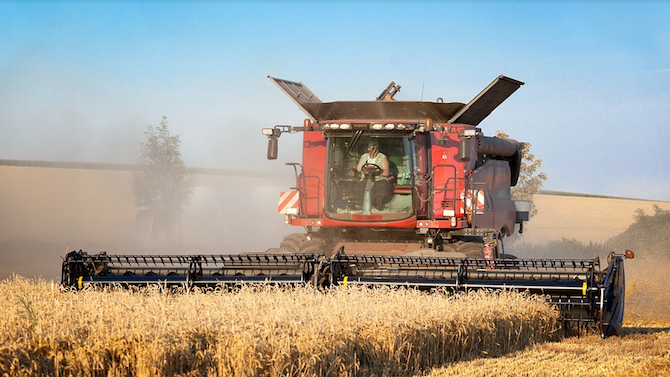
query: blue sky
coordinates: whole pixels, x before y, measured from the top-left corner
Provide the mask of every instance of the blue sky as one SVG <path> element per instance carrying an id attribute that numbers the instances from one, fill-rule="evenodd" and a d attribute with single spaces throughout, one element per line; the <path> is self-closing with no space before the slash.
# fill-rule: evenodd
<path id="1" fill-rule="evenodd" d="M 266 141 L 259 128 L 282 124 L 300 125 L 304 116 L 266 77 L 270 75 L 303 82 L 323 100 L 372 100 L 391 80 L 403 85 L 396 99 L 467 102 L 501 73 L 527 83 L 480 125 L 486 135 L 501 129 L 517 140 L 530 142 L 548 177 L 545 189 L 670 201 L 670 47 L 670 2 L 451 1 L 291 2 L 250 1 L 246 2 L 105 2 L 16 2 L 0 1 L 0 159 L 20 159 L 136 163 L 145 128 L 167 115 L 172 133 L 181 136 L 183 157 L 188 166 L 260 170 L 288 169 L 282 163 L 299 160 L 300 135 L 281 137 L 279 161 L 265 161 Z"/>

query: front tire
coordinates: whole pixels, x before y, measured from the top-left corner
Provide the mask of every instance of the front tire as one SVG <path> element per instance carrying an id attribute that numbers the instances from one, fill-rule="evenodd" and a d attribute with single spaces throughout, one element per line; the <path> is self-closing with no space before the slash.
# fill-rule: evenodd
<path id="1" fill-rule="evenodd" d="M 457 247 L 457 251 L 464 254 L 469 258 L 484 258 L 483 250 L 484 246 L 483 240 L 472 240 L 470 241 L 460 241 L 461 243 Z"/>
<path id="2" fill-rule="evenodd" d="M 305 241 L 306 235 L 298 233 L 294 233 L 292 234 L 286 235 L 280 244 L 280 250 L 290 253 L 296 253 L 300 252 L 300 247 L 301 243 Z"/>
<path id="3" fill-rule="evenodd" d="M 300 253 L 311 254 L 309 253 L 318 254 L 324 254 L 328 257 L 330 256 L 327 252 L 326 243 L 323 239 L 315 238 L 311 238 L 313 239 L 303 241 L 300 245 Z"/>

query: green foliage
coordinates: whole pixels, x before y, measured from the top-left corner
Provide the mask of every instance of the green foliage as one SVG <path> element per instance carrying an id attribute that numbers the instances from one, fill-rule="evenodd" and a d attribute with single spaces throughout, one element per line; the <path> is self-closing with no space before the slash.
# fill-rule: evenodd
<path id="1" fill-rule="evenodd" d="M 146 142 L 141 145 L 141 156 L 138 169 L 133 178 L 133 185 L 136 205 L 140 208 L 152 210 L 154 217 L 153 231 L 166 231 L 168 235 L 174 229 L 180 218 L 183 206 L 189 203 L 193 192 L 192 176 L 188 175 L 179 150 L 180 144 L 179 136 L 170 135 L 167 122 L 167 117 L 163 116 L 159 127 L 149 126 L 145 132 Z"/>
<path id="2" fill-rule="evenodd" d="M 546 247 L 551 253 L 560 253 L 559 257 L 580 258 L 592 258 L 605 253 L 605 247 L 603 244 L 591 242 L 585 243 L 579 241 L 573 238 L 566 238 L 564 237 L 559 240 L 549 242 Z"/>
<path id="3" fill-rule="evenodd" d="M 645 211 L 640 208 L 636 210 L 634 217 L 637 223 L 650 224 L 663 223 L 666 221 L 670 220 L 670 211 L 664 210 L 656 204 L 653 205 L 654 212 L 653 216 L 646 215 Z"/>
<path id="4" fill-rule="evenodd" d="M 29 322 L 33 328 L 36 326 L 37 322 L 34 311 L 31 301 L 21 294 L 18 294 L 17 296 L 26 313 L 28 317 Z"/>
<path id="5" fill-rule="evenodd" d="M 519 179 L 517 185 L 511 188 L 511 192 L 513 200 L 523 200 L 533 202 L 533 196 L 538 193 L 547 179 L 547 175 L 543 172 L 539 172 L 543 161 L 530 152 L 531 142 L 523 142 L 522 157 Z M 498 138 L 509 139 L 509 134 L 499 130 L 494 134 Z M 538 211 L 534 205 L 531 215 L 535 215 Z"/>
<path id="6" fill-rule="evenodd" d="M 648 215 L 641 209 L 637 210 L 634 216 L 635 222 L 630 225 L 628 229 L 619 235 L 608 240 L 607 244 L 618 250 L 632 249 L 636 254 L 636 258 L 648 259 L 649 258 L 670 258 L 670 211 L 664 210 L 657 205 L 654 205 L 654 215 Z"/>

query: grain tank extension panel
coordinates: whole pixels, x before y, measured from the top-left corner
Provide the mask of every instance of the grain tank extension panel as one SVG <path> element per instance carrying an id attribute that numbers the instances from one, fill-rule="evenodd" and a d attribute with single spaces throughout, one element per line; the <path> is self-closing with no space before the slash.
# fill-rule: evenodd
<path id="1" fill-rule="evenodd" d="M 449 123 L 461 123 L 476 126 L 483 120 L 496 108 L 517 90 L 524 83 L 520 81 L 501 75 L 500 75 L 480 93 L 449 120 Z"/>

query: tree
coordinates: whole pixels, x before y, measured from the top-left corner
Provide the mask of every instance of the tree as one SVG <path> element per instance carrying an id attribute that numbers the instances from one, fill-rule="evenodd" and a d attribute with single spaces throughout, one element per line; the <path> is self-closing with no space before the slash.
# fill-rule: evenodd
<path id="1" fill-rule="evenodd" d="M 153 225 L 152 230 L 154 235 L 161 231 L 165 231 L 168 239 L 180 219 L 183 206 L 189 203 L 193 192 L 193 183 L 192 176 L 188 175 L 179 150 L 180 144 L 179 136 L 171 136 L 168 128 L 167 117 L 163 116 L 159 127 L 148 126 L 145 132 L 146 142 L 141 144 L 141 155 L 138 168 L 133 178 L 133 186 L 136 205 L 140 208 L 147 208 L 153 214 Z"/>
<path id="2" fill-rule="evenodd" d="M 654 215 L 647 215 L 643 209 L 636 209 L 634 217 L 635 222 L 629 225 L 628 229 L 607 241 L 607 245 L 613 250 L 621 251 L 626 249 L 630 249 L 637 252 L 636 258 L 652 260 L 663 264 L 670 260 L 670 211 L 662 209 L 658 204 L 653 204 Z"/>
<path id="3" fill-rule="evenodd" d="M 533 202 L 533 196 L 539 192 L 547 178 L 546 172 L 538 172 L 542 164 L 542 160 L 535 157 L 530 151 L 531 143 L 525 141 L 523 145 L 519 179 L 517 185 L 511 188 L 511 192 L 513 200 L 523 200 Z M 500 138 L 509 139 L 509 135 L 502 131 L 497 130 L 495 135 Z M 537 214 L 537 209 L 533 206 L 531 216 Z"/>

